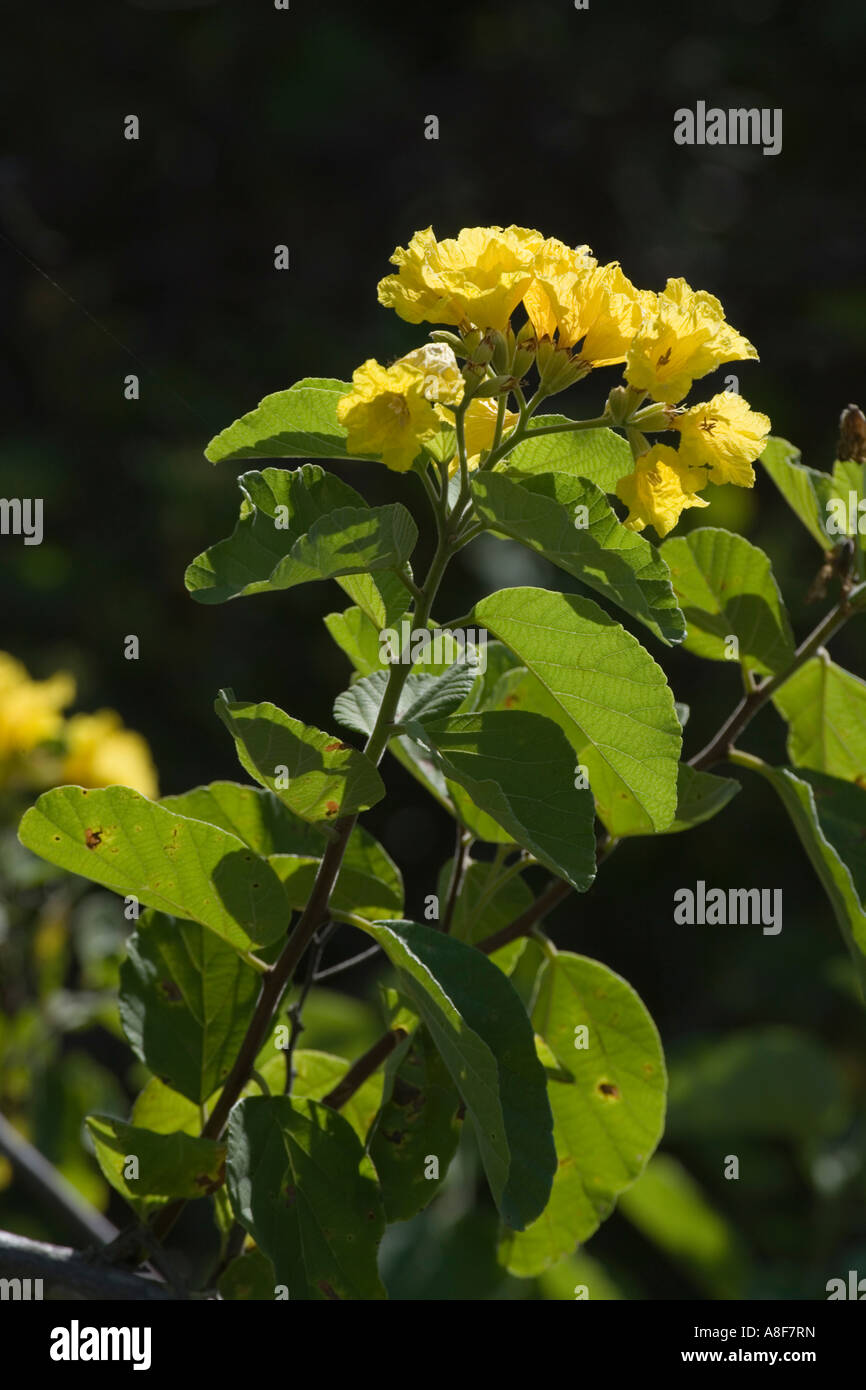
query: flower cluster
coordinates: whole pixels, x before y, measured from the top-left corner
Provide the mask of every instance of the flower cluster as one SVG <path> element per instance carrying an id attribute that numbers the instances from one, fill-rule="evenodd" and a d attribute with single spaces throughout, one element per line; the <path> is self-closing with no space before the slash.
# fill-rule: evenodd
<path id="1" fill-rule="evenodd" d="M 157 775 L 146 740 L 139 734 L 124 727 L 119 715 L 109 709 L 65 718 L 63 712 L 75 699 L 75 682 L 71 674 L 60 672 L 43 681 L 33 680 L 23 665 L 9 654 L 0 651 L 0 787 L 43 787 L 67 782 L 90 788 L 118 784 L 132 786 L 150 799 L 158 796 Z"/>
<path id="2" fill-rule="evenodd" d="M 622 364 L 621 408 L 614 414 L 610 401 L 603 421 L 626 430 L 635 456 L 634 471 L 617 483 L 616 494 L 630 508 L 625 525 L 639 531 L 650 523 L 664 537 L 686 508 L 708 505 L 699 494 L 708 482 L 753 486 L 752 462 L 760 454 L 771 423 L 738 395 L 726 391 L 688 409 L 680 405 L 694 381 L 725 363 L 758 357 L 753 345 L 726 322 L 721 304 L 710 293 L 693 290 L 684 279 L 670 279 L 660 293 L 635 288 L 616 262 L 600 266 L 586 245 L 573 248 L 529 228 L 464 228 L 455 239 L 437 240 L 431 228 L 419 232 L 390 258 L 397 269 L 378 284 L 379 301 L 410 323 L 444 325 L 431 342 L 386 367 L 371 359 L 354 373 L 352 390 L 337 407 L 351 453 L 375 455 L 396 471 L 407 471 L 432 439 L 455 424 L 455 409 L 461 416 L 468 467 L 477 466 L 520 420 L 527 405 L 521 389 L 533 363 L 540 378 L 533 405 L 604 366 Z M 647 432 L 678 431 L 680 447 L 646 441 Z M 505 411 L 500 403 L 513 393 L 521 414 Z M 522 304 L 527 319 L 515 329 L 511 318 Z"/>

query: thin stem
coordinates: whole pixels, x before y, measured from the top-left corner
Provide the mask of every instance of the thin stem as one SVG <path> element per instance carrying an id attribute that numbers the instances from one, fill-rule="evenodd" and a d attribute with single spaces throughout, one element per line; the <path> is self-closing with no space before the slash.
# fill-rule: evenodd
<path id="1" fill-rule="evenodd" d="M 96 1263 L 72 1248 L 41 1242 L 0 1230 L 0 1276 L 16 1278 L 42 1279 L 52 1291 L 65 1289 L 92 1299 L 147 1301 L 177 1299 L 180 1295 L 155 1279 Z"/>
<path id="2" fill-rule="evenodd" d="M 688 764 L 697 770 L 706 770 L 727 757 L 737 737 L 759 711 L 776 693 L 812 656 L 816 655 L 824 644 L 859 608 L 866 593 L 866 584 L 862 584 L 846 596 L 842 597 L 797 649 L 790 665 L 785 671 L 767 680 L 745 695 L 711 741 Z"/>
<path id="3" fill-rule="evenodd" d="M 473 838 L 458 818 L 456 824 L 455 848 L 445 907 L 441 925 L 442 932 L 447 935 L 450 931 L 454 913 L 467 868 L 469 853 Z"/>
<path id="4" fill-rule="evenodd" d="M 321 1103 L 336 1110 L 345 1104 L 408 1035 L 407 1030 L 401 1027 L 397 1027 L 384 1033 L 371 1048 L 356 1061 L 337 1085 L 323 1098 Z"/>
<path id="5" fill-rule="evenodd" d="M 313 981 L 317 983 L 321 980 L 346 971 L 358 964 L 379 954 L 382 949 L 379 945 L 374 945 L 369 948 L 344 961 L 338 963 L 324 970 L 318 970 Z"/>
<path id="6" fill-rule="evenodd" d="M 293 1083 L 293 1059 L 298 1039 L 304 1027 L 302 1018 L 304 1006 L 317 972 L 326 943 L 336 928 L 332 921 L 317 933 L 314 939 L 313 949 L 310 953 L 307 971 L 298 998 L 290 1008 L 291 1028 L 285 1060 L 286 1073 L 285 1080 L 285 1094 L 290 1095 Z"/>

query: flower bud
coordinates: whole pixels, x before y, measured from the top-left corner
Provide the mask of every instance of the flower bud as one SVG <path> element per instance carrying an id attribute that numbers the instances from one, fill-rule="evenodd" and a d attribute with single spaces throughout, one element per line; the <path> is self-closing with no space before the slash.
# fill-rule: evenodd
<path id="1" fill-rule="evenodd" d="M 585 362 L 578 356 L 574 356 L 566 349 L 561 349 L 553 345 L 550 339 L 546 338 L 539 344 L 536 361 L 540 378 L 540 386 L 546 396 L 558 393 L 588 374 L 592 366 Z"/>
<path id="2" fill-rule="evenodd" d="M 538 344 L 532 324 L 528 321 L 522 327 L 516 337 L 514 350 L 511 361 L 511 373 L 519 380 L 529 371 L 535 361 Z"/>
<path id="3" fill-rule="evenodd" d="M 500 374 L 483 381 L 473 394 L 478 397 L 486 397 L 495 396 L 514 389 L 518 383 L 514 376 L 510 374 Z"/>
<path id="4" fill-rule="evenodd" d="M 467 349 L 463 339 L 448 330 L 441 329 L 432 331 L 429 335 L 432 341 L 437 342 L 444 343 L 450 347 L 456 356 L 463 358 L 467 357 Z"/>

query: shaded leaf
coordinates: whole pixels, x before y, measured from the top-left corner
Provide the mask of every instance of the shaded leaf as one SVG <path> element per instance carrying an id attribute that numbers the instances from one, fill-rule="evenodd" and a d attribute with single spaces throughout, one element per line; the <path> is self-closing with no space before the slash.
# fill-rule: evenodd
<path id="1" fill-rule="evenodd" d="M 207 1196 L 223 1183 L 226 1147 L 208 1139 L 197 1138 L 178 1132 L 165 1134 L 149 1131 L 105 1115 L 87 1116 L 86 1125 L 101 1170 L 107 1181 L 143 1217 L 169 1200 L 179 1198 L 187 1200 Z M 138 1177 L 131 1176 L 135 1169 L 133 1159 L 137 1165 Z"/>
<path id="2" fill-rule="evenodd" d="M 290 1299 L 316 1300 L 377 1299 L 385 1297 L 377 1272 L 377 1249 L 384 1230 L 384 1214 L 376 1184 L 359 1171 L 364 1152 L 356 1133 L 340 1114 L 312 1100 L 275 1096 L 244 1099 L 233 1108 L 229 1123 L 227 1183 L 235 1215 L 273 1263 L 277 1283 L 286 1284 Z"/>

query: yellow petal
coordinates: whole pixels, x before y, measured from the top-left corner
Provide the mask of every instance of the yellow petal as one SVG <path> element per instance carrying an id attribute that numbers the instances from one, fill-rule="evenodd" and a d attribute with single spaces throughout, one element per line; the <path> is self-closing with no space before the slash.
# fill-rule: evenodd
<path id="1" fill-rule="evenodd" d="M 680 459 L 691 467 L 706 469 L 711 482 L 718 484 L 730 483 L 745 487 L 753 487 L 755 479 L 752 463 L 763 451 L 772 424 L 766 415 L 751 410 L 746 400 L 736 393 L 722 392 L 706 402 L 693 407 L 673 419 L 673 427 L 681 432 Z"/>
<path id="2" fill-rule="evenodd" d="M 629 514 L 624 524 L 628 529 L 639 531 L 652 524 L 660 537 L 664 537 L 677 523 L 683 511 L 690 508 L 707 506 L 708 502 L 696 495 L 696 484 L 687 466 L 684 467 L 675 449 L 659 443 L 637 459 L 634 472 L 617 482 L 616 494 L 629 508 Z"/>
<path id="3" fill-rule="evenodd" d="M 722 305 L 715 297 L 703 291 L 694 292 L 684 279 L 668 279 L 665 291 L 657 297 L 654 314 L 649 317 L 629 348 L 626 359 L 626 378 L 630 384 L 649 392 L 654 400 L 674 404 L 686 395 L 694 381 L 725 362 L 758 357 L 755 348 L 725 321 Z M 644 301 L 644 308 L 650 307 L 651 301 Z"/>

